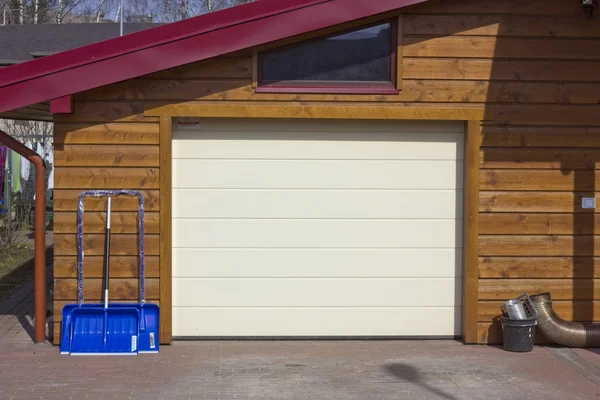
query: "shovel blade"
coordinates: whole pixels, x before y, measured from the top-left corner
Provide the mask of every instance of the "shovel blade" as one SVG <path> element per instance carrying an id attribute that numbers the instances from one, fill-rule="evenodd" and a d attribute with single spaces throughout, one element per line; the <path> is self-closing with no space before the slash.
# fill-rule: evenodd
<path id="1" fill-rule="evenodd" d="M 69 353 L 73 355 L 134 355 L 138 353 L 139 331 L 139 311 L 132 307 L 121 308 L 83 307 L 74 309 L 71 313 L 70 322 L 71 329 L 70 336 L 70 346 Z"/>

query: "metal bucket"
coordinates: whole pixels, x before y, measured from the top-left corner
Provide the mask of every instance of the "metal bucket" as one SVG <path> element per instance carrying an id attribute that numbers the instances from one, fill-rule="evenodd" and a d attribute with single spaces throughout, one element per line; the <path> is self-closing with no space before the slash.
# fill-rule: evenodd
<path id="1" fill-rule="evenodd" d="M 509 318 L 515 320 L 522 320 L 527 319 L 527 316 L 521 301 L 517 299 L 508 300 L 505 304 Z"/>

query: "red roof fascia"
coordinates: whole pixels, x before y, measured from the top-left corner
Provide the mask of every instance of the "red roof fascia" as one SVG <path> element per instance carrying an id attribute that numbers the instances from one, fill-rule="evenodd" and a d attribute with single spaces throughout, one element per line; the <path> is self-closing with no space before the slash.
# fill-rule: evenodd
<path id="1" fill-rule="evenodd" d="M 0 113 L 148 74 L 313 31 L 397 9 L 427 0 L 261 0 L 256 2 L 189 19 L 19 64 L 2 69 L 0 73 Z"/>

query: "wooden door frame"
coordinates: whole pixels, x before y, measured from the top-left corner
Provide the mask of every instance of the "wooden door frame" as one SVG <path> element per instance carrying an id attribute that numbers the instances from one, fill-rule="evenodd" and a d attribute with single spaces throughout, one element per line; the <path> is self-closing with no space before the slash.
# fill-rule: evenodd
<path id="1" fill-rule="evenodd" d="M 380 104 L 356 105 L 304 105 L 296 103 L 258 105 L 254 103 L 229 105 L 222 104 L 182 103 L 162 106 L 145 111 L 145 116 L 160 117 L 160 267 L 161 343 L 172 343 L 172 133 L 174 117 L 233 118 L 255 118 L 332 119 L 410 120 L 434 120 L 461 121 L 465 122 L 464 151 L 464 168 L 462 281 L 462 340 L 468 344 L 477 343 L 478 313 L 478 263 L 479 229 L 479 168 L 480 162 L 481 122 L 484 118 L 484 108 L 420 107 L 412 107 Z"/>
<path id="2" fill-rule="evenodd" d="M 159 221 L 159 297 L 161 311 L 160 318 L 160 343 L 169 344 L 172 342 L 172 118 L 167 116 L 161 116 L 160 121 L 159 158 L 160 162 L 159 175 L 159 188 L 160 192 L 159 199 L 160 208 Z"/>

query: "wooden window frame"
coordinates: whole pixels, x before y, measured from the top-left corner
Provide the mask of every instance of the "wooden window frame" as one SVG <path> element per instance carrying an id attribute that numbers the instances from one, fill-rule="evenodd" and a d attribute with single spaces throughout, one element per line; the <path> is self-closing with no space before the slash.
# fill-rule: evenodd
<path id="1" fill-rule="evenodd" d="M 360 26 L 354 27 L 320 36 L 303 41 L 260 51 L 253 51 L 252 68 L 252 85 L 256 93 L 294 93 L 317 94 L 371 94 L 394 95 L 399 94 L 399 87 L 401 79 L 399 62 L 402 58 L 400 54 L 402 38 L 402 24 L 401 17 L 385 19 Z M 390 62 L 390 82 L 346 81 L 270 81 L 264 82 L 261 77 L 262 65 L 260 54 L 270 50 L 292 48 L 299 45 L 318 41 L 386 23 L 391 23 Z"/>

